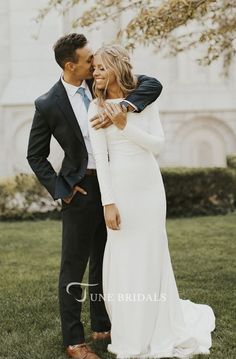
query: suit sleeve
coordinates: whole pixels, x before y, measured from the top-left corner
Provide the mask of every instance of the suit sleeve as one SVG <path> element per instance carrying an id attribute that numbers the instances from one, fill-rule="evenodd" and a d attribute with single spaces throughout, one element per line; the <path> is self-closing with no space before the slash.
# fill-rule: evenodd
<path id="1" fill-rule="evenodd" d="M 136 89 L 126 97 L 125 101 L 126 100 L 132 104 L 137 108 L 137 112 L 140 112 L 144 110 L 144 108 L 156 100 L 160 95 L 162 90 L 162 86 L 160 82 L 156 79 L 152 77 L 149 77 L 144 75 L 140 75 L 139 77 L 138 75 L 138 84 Z"/>
<path id="2" fill-rule="evenodd" d="M 49 155 L 50 151 L 51 131 L 41 112 L 35 104 L 36 108 L 31 129 L 28 143 L 27 158 L 29 164 L 31 168 L 42 185 L 43 185 L 55 200 L 55 189 L 56 185 L 57 175 L 51 164 L 47 159 Z"/>
<path id="3" fill-rule="evenodd" d="M 159 115 L 159 110 L 156 102 L 147 108 L 143 114 L 147 118 L 149 122 L 148 131 L 144 131 L 143 129 L 139 128 L 132 123 L 128 121 L 124 129 L 120 130 L 122 135 L 127 139 L 133 142 L 156 155 L 159 154 L 164 144 L 165 140 L 164 134 Z"/>
<path id="4" fill-rule="evenodd" d="M 110 167 L 108 159 L 108 150 L 106 134 L 106 129 L 102 129 L 96 130 L 92 127 L 89 121 L 89 131 L 90 139 L 95 159 L 98 179 L 101 193 L 101 197 L 103 206 L 110 204 L 115 203 L 112 186 L 112 180 L 110 172 Z M 88 121 L 97 114 L 97 106 L 93 101 L 90 105 L 88 112 Z"/>

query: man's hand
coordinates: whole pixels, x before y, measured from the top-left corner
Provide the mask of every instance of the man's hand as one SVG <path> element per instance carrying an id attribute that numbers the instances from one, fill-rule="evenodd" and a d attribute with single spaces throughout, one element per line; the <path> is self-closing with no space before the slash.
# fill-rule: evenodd
<path id="1" fill-rule="evenodd" d="M 110 103 L 106 103 L 105 106 L 105 112 L 108 117 L 116 127 L 122 130 L 125 128 L 127 121 L 127 110 L 125 106 L 121 106 L 118 104 Z"/>
<path id="2" fill-rule="evenodd" d="M 67 204 L 71 204 L 70 203 L 72 200 L 74 196 L 77 192 L 79 192 L 85 195 L 87 195 L 87 192 L 82 188 L 77 185 L 73 188 L 73 189 L 71 194 L 68 196 L 63 198 L 62 201 L 63 201 Z"/>
<path id="3" fill-rule="evenodd" d="M 97 130 L 101 128 L 106 128 L 113 124 L 112 122 L 106 114 L 104 111 L 101 115 L 97 115 L 95 116 L 91 119 L 90 120 L 92 127 L 96 129 Z"/>

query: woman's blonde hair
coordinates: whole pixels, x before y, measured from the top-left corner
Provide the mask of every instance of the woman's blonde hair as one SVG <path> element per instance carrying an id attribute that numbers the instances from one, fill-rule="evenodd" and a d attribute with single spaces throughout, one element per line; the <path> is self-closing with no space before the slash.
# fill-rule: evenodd
<path id="1" fill-rule="evenodd" d="M 102 63 L 105 69 L 109 69 L 114 71 L 118 85 L 125 96 L 126 96 L 135 89 L 137 84 L 137 78 L 133 75 L 132 71 L 132 67 L 128 51 L 120 45 L 107 45 L 109 46 L 104 46 L 100 48 L 96 51 L 95 55 L 100 55 L 101 57 Z M 96 82 L 94 82 L 93 87 L 94 95 L 98 100 L 98 104 L 101 105 L 103 104 L 107 94 L 107 87 L 104 89 L 98 89 L 96 86 Z"/>

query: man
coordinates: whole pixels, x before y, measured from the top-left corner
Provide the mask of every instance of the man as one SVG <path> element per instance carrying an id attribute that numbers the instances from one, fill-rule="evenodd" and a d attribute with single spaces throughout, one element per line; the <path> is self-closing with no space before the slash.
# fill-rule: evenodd
<path id="1" fill-rule="evenodd" d="M 59 281 L 59 298 L 63 341 L 68 355 L 73 358 L 82 359 L 100 359 L 85 342 L 84 329 L 81 320 L 81 301 L 82 291 L 81 286 L 75 283 L 81 283 L 89 260 L 89 283 L 98 285 L 90 286 L 90 298 L 101 298 L 102 290 L 102 262 L 106 239 L 106 231 L 95 164 L 88 133 L 87 112 L 89 103 L 92 99 L 92 66 L 93 54 L 84 35 L 74 33 L 58 39 L 54 47 L 55 59 L 63 71 L 62 77 L 48 92 L 37 99 L 35 103 L 36 108 L 29 139 L 27 159 L 32 169 L 41 183 L 46 188 L 53 198 L 62 200 L 62 220 L 63 224 L 61 266 Z M 137 89 L 121 104 L 129 111 L 141 111 L 158 97 L 162 89 L 161 84 L 155 79 L 144 76 L 139 76 Z M 90 300 L 90 307 L 92 338 L 96 340 L 108 338 L 111 325 L 102 300 Z M 52 134 L 65 152 L 61 168 L 57 175 L 47 158 L 50 152 L 50 141 Z M 98 118 L 94 118 L 93 125 L 97 128 L 110 125 L 109 120 L 106 116 L 102 124 Z"/>

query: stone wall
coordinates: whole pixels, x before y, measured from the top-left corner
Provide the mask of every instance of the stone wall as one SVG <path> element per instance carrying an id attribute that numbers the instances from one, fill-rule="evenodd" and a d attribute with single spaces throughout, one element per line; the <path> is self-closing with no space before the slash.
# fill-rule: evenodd
<path id="1" fill-rule="evenodd" d="M 197 50 L 174 58 L 163 58 L 160 54 L 154 53 L 152 49 L 139 47 L 132 55 L 135 73 L 143 73 L 155 76 L 162 82 L 164 89 L 159 101 L 161 117 L 166 137 L 166 145 L 159 158 L 160 164 L 164 166 L 226 166 L 225 156 L 236 151 L 236 64 L 232 65 L 229 78 L 225 78 L 220 75 L 221 67 L 220 63 L 204 68 L 197 65 L 194 60 L 198 54 Z M 71 29 L 71 22 L 76 14 L 75 10 L 61 19 L 55 12 L 49 15 L 40 29 L 32 19 L 37 15 L 37 10 L 48 1 L 42 0 L 35 2 L 28 0 L 1 0 L 0 7 L 0 161 L 0 176 L 6 176 L 20 172 L 31 172 L 25 157 L 29 132 L 34 111 L 33 100 L 49 89 L 58 79 L 61 72 L 54 60 L 52 46 L 57 38 Z M 91 44 L 94 49 L 113 39 L 117 29 L 127 21 L 127 15 L 125 15 L 114 24 L 107 24 L 91 32 L 85 31 L 85 35 L 90 39 Z M 59 168 L 62 155 L 62 151 L 53 139 L 50 158 L 55 168 Z M 33 38 L 38 33 L 38 40 Z"/>

